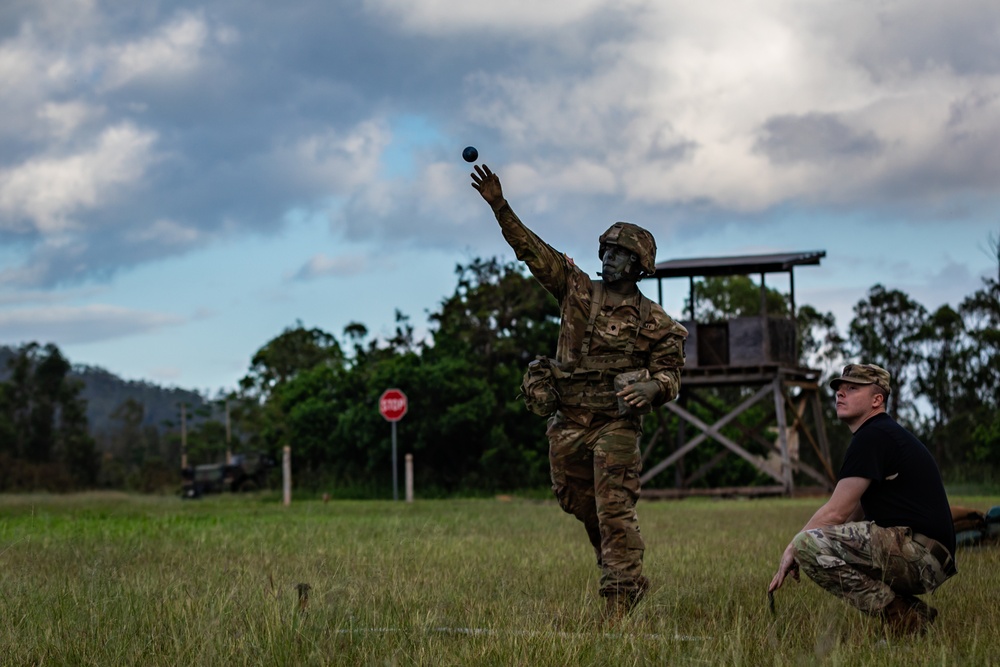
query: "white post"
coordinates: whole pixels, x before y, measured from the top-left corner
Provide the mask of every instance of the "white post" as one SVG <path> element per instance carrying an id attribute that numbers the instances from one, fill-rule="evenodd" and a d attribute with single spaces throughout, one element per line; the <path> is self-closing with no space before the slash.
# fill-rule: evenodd
<path id="1" fill-rule="evenodd" d="M 391 457 L 392 473 L 393 495 L 393 500 L 398 501 L 398 474 L 397 451 L 397 425 L 394 420 L 391 424 Z"/>
<path id="2" fill-rule="evenodd" d="M 405 456 L 405 501 L 412 504 L 414 498 L 413 487 L 413 455 L 408 452 Z"/>
<path id="3" fill-rule="evenodd" d="M 286 506 L 290 505 L 291 501 L 291 459 L 290 446 L 283 446 L 283 460 L 282 464 L 283 472 L 283 504 Z"/>

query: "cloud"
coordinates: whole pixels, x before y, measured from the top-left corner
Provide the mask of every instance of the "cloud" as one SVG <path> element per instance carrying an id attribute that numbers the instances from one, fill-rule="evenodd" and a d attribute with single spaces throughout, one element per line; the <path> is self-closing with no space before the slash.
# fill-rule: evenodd
<path id="1" fill-rule="evenodd" d="M 328 217 L 335 236 L 378 244 L 387 252 L 404 247 L 451 249 L 483 246 L 497 239 L 457 157 L 462 145 L 476 143 L 484 161 L 499 169 L 513 201 L 547 239 L 593 223 L 597 232 L 615 219 L 656 220 L 665 232 L 712 235 L 732 224 L 750 225 L 789 205 L 823 215 L 880 209 L 894 214 L 972 216 L 994 209 L 1000 186 L 1000 43 L 1000 8 L 984 0 L 959 8 L 946 2 L 800 4 L 769 0 L 754 5 L 595 0 L 479 5 L 457 0 L 369 0 L 356 4 L 301 0 L 293 10 L 261 0 L 238 3 L 149 0 L 140 12 L 116 12 L 97 2 L 56 1 L 15 5 L 0 16 L 0 88 L 12 92 L 0 99 L 0 236 L 24 246 L 23 264 L 3 267 L 0 280 L 28 288 L 106 280 L 124 269 L 246 236 L 281 234 L 294 210 Z M 317 255 L 299 269 L 298 279 L 372 267 Z"/>
<path id="2" fill-rule="evenodd" d="M 93 342 L 125 337 L 153 331 L 183 323 L 183 318 L 163 313 L 136 311 L 116 306 L 95 304 L 77 307 L 72 306 L 14 309 L 0 312 L 0 338 L 10 341 L 36 340 L 41 341 L 57 341 L 61 344 L 73 344 Z"/>
<path id="3" fill-rule="evenodd" d="M 365 257 L 357 256 L 350 256 L 328 257 L 322 253 L 312 257 L 292 276 L 292 280 L 310 280 L 322 277 L 335 276 L 349 276 L 361 274 L 366 270 L 368 262 Z"/>
<path id="4" fill-rule="evenodd" d="M 56 140 L 64 140 L 70 138 L 83 126 L 87 124 L 95 124 L 103 114 L 103 109 L 78 101 L 60 102 L 49 102 L 43 103 L 38 111 L 37 115 L 47 126 L 48 133 Z"/>
<path id="5" fill-rule="evenodd" d="M 74 154 L 55 156 L 39 156 L 9 169 L 0 170 L 0 229 L 18 232 L 30 227 L 44 236 L 55 235 L 79 228 L 77 213 L 99 207 L 116 196 L 121 190 L 139 183 L 154 156 L 155 133 L 144 131 L 127 123 L 105 130 L 89 149 Z"/>
<path id="6" fill-rule="evenodd" d="M 480 4 L 447 0 L 426 0 L 422 2 L 409 2 L 405 0 L 365 0 L 366 9 L 398 23 L 406 29 L 432 35 L 452 34 L 461 30 L 495 30 L 501 32 L 523 31 L 542 32 L 574 25 L 596 13 L 603 12 L 608 5 L 601 0 L 562 0 L 558 3 L 539 3 L 532 0 L 509 0 L 503 3 Z M 635 2 L 621 2 L 622 9 L 635 6 Z"/>
<path id="7" fill-rule="evenodd" d="M 754 147 L 775 163 L 816 162 L 849 158 L 861 159 L 875 156 L 882 148 L 882 144 L 871 131 L 854 129 L 834 114 L 811 113 L 801 116 L 778 116 L 765 121 Z"/>
<path id="8" fill-rule="evenodd" d="M 155 221 L 147 227 L 129 230 L 125 232 L 126 238 L 131 242 L 137 244 L 153 244 L 161 246 L 178 246 L 186 248 L 195 245 L 203 236 L 198 228 L 184 225 L 174 221 L 162 219 Z"/>
<path id="9" fill-rule="evenodd" d="M 22 304 L 57 304 L 79 299 L 93 298 L 98 296 L 106 290 L 98 288 L 89 287 L 81 289 L 58 292 L 47 290 L 30 290 L 0 291 L 0 306 L 8 306 Z"/>
<path id="10" fill-rule="evenodd" d="M 182 13 L 157 29 L 153 33 L 136 40 L 112 46 L 105 57 L 108 62 L 102 78 L 102 85 L 108 88 L 116 88 L 136 79 L 168 79 L 185 76 L 196 72 L 201 65 L 201 54 L 210 36 L 210 31 L 204 17 L 199 13 Z M 228 35 L 230 31 L 222 33 Z"/>

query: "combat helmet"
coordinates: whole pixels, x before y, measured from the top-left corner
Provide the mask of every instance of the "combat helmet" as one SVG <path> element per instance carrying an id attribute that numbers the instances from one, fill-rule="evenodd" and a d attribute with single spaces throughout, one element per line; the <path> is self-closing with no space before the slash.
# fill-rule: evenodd
<path id="1" fill-rule="evenodd" d="M 644 275 L 653 275 L 655 271 L 656 243 L 652 234 L 647 230 L 632 223 L 624 222 L 615 222 L 599 239 L 599 258 L 603 258 L 607 245 L 618 245 L 634 253 L 639 259 L 639 266 Z"/>

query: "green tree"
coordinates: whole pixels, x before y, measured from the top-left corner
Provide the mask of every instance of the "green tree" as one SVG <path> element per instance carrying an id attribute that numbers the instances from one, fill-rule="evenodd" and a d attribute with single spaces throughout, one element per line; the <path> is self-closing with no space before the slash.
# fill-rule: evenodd
<path id="1" fill-rule="evenodd" d="M 70 365 L 54 344 L 41 345 L 33 342 L 21 346 L 8 362 L 9 380 L 0 387 L 0 433 L 5 435 L 1 449 L 13 460 L 20 460 L 42 472 L 38 474 L 30 473 L 37 482 L 13 481 L 20 487 L 40 486 L 51 489 L 49 482 L 68 476 L 70 484 L 80 487 L 90 486 L 95 482 L 98 465 L 94 441 L 89 434 L 84 402 L 79 396 L 83 385 L 69 377 Z"/>
<path id="2" fill-rule="evenodd" d="M 834 370 L 838 371 L 844 356 L 844 347 L 846 342 L 837 329 L 834 315 L 830 312 L 822 313 L 810 305 L 801 305 L 796 314 L 798 336 L 799 358 L 803 364 L 809 367 L 818 367 L 824 370 L 826 375 L 831 375 Z"/>
<path id="3" fill-rule="evenodd" d="M 438 326 L 433 333 L 434 346 L 427 352 L 430 359 L 439 363 L 445 357 L 461 359 L 470 372 L 485 382 L 480 403 L 469 401 L 462 404 L 477 413 L 485 428 L 481 428 L 483 448 L 479 454 L 480 472 L 492 470 L 497 484 L 537 483 L 544 479 L 547 460 L 544 424 L 527 413 L 518 396 L 520 383 L 528 361 L 539 355 L 554 356 L 559 332 L 559 310 L 557 301 L 516 262 L 501 263 L 497 258 L 486 260 L 476 258 L 471 264 L 456 267 L 458 284 L 454 294 L 442 303 L 442 308 L 429 319 Z"/>
<path id="4" fill-rule="evenodd" d="M 285 427 L 285 415 L 282 411 L 283 401 L 270 400 L 284 385 L 318 365 L 339 366 L 345 364 L 345 357 L 339 344 L 333 335 L 318 328 L 307 329 L 298 321 L 296 326 L 287 328 L 255 353 L 248 373 L 241 379 L 239 392 L 229 397 L 232 423 L 236 430 L 247 436 L 242 440 L 245 446 L 254 450 L 271 452 L 289 443 Z"/>
<path id="5" fill-rule="evenodd" d="M 257 351 L 251 360 L 251 365 L 247 374 L 240 382 L 241 388 L 245 393 L 263 400 L 277 387 L 295 377 L 298 373 L 309 370 L 318 364 L 343 364 L 344 356 L 340 347 L 334 336 L 317 328 L 307 329 L 299 321 L 295 328 L 287 328 L 279 335 Z"/>
<path id="6" fill-rule="evenodd" d="M 128 397 L 111 413 L 111 418 L 119 427 L 111 439 L 110 452 L 127 466 L 138 466 L 142 464 L 148 452 L 145 440 L 145 433 L 142 425 L 145 417 L 145 408 L 143 404 L 134 398 Z"/>
<path id="7" fill-rule="evenodd" d="M 887 289 L 879 283 L 870 289 L 867 296 L 854 306 L 854 318 L 849 327 L 849 352 L 861 362 L 879 364 L 890 373 L 892 380 L 892 390 L 887 411 L 898 420 L 901 408 L 909 408 L 911 404 L 908 384 L 920 362 L 919 335 L 927 317 L 926 309 L 901 291 Z"/>
<path id="8" fill-rule="evenodd" d="M 558 333 L 558 309 L 556 301 L 514 263 L 477 259 L 467 266 L 457 266 L 458 285 L 455 291 L 430 318 L 434 329 L 429 340 L 417 340 L 408 317 L 397 311 L 395 335 L 383 341 L 367 341 L 367 328 L 353 321 L 343 332 L 354 352 L 341 363 L 319 363 L 274 386 L 262 404 L 261 432 L 266 441 L 292 443 L 298 479 L 314 480 L 333 479 L 344 485 L 386 488 L 391 480 L 391 429 L 377 411 L 378 396 L 388 387 L 398 387 L 409 396 L 409 415 L 397 425 L 400 450 L 415 454 L 417 481 L 424 490 L 493 489 L 545 483 L 544 423 L 529 416 L 518 398 L 518 387 L 527 361 L 538 354 L 552 354 Z"/>
<path id="9" fill-rule="evenodd" d="M 433 335 L 435 349 L 447 353 L 470 354 L 481 360 L 486 370 L 511 362 L 526 363 L 538 355 L 554 355 L 559 325 L 559 311 L 557 302 L 534 278 L 528 275 L 515 262 L 501 263 L 497 257 L 485 261 L 477 257 L 471 264 L 457 267 L 458 284 L 454 294 L 443 302 L 440 312 L 431 314 L 429 319 L 437 328 Z"/>
<path id="10" fill-rule="evenodd" d="M 930 432 L 938 434 L 953 420 L 962 390 L 961 374 L 968 354 L 964 323 L 962 316 L 948 305 L 943 305 L 926 319 L 914 337 L 914 341 L 920 345 L 918 364 L 919 371 L 916 375 L 914 385 L 915 393 L 926 398 L 931 408 L 930 421 Z M 935 455 L 939 463 L 951 458 L 954 452 L 946 451 L 948 444 L 947 438 L 931 436 Z"/>
<path id="11" fill-rule="evenodd" d="M 982 288 L 963 301 L 959 308 L 969 340 L 969 350 L 962 368 L 961 408 L 968 417 L 970 428 L 970 457 L 973 462 L 1000 465 L 1000 282 L 986 279 Z"/>
<path id="12" fill-rule="evenodd" d="M 723 322 L 730 319 L 761 315 L 761 286 L 753 282 L 750 277 L 742 275 L 710 276 L 694 284 L 693 296 L 695 303 L 695 320 L 702 323 Z M 789 302 L 786 296 L 775 289 L 764 286 L 764 298 L 767 314 L 773 316 L 787 316 L 789 311 Z M 685 304 L 685 312 L 690 312 L 690 296 Z"/>

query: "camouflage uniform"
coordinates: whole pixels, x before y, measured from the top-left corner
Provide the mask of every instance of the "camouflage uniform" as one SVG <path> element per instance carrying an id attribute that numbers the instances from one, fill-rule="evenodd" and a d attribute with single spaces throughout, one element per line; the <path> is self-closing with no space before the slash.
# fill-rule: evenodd
<path id="1" fill-rule="evenodd" d="M 556 357 L 559 368 L 573 375 L 562 384 L 559 410 L 550 418 L 547 430 L 553 490 L 562 509 L 578 518 L 584 525 L 602 570 L 600 589 L 602 595 L 634 594 L 649 582 L 641 578 L 644 545 L 634 508 L 639 495 L 641 415 L 619 415 L 613 382 L 614 375 L 624 371 L 646 369 L 660 389 L 653 405 L 658 406 L 678 396 L 686 330 L 638 291 L 615 307 L 603 305 L 603 288 L 563 254 L 553 249 L 525 226 L 506 202 L 494 211 L 506 240 L 543 286 L 559 300 L 561 321 Z M 611 229 L 601 239 L 613 244 Z"/>
<path id="2" fill-rule="evenodd" d="M 803 572 L 824 589 L 864 612 L 871 614 L 881 611 L 899 594 L 909 597 L 931 592 L 940 586 L 950 575 L 928 548 L 912 539 L 912 530 L 906 527 L 881 527 L 870 521 L 863 521 L 809 530 L 799 533 L 793 540 L 799 565 Z"/>
<path id="3" fill-rule="evenodd" d="M 894 620 L 899 628 L 911 624 L 906 631 L 919 630 L 924 621 L 932 621 L 937 612 L 915 597 L 933 591 L 956 573 L 953 555 L 955 547 L 954 526 L 945 490 L 935 461 L 924 445 L 883 411 L 866 417 L 855 428 L 838 477 L 867 479 L 869 483 L 859 501 L 865 520 L 801 531 L 791 542 L 800 568 L 821 587 L 864 612 Z M 887 395 L 890 390 L 890 374 L 874 364 L 849 364 L 829 385 L 837 392 L 841 384 L 874 385 Z"/>

